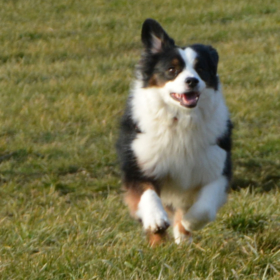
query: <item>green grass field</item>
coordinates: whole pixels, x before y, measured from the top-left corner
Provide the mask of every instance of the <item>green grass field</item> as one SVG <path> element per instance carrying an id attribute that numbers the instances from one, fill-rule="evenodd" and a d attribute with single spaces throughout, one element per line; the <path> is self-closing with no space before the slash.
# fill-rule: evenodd
<path id="1" fill-rule="evenodd" d="M 278 0 L 194 1 L 189 0 L 117 1 L 86 0 L 82 1 L 62 0 L 55 1 L 17 0 L 0 0 L 0 279 L 117 279 L 158 279 L 280 279 L 280 116 L 280 4 Z M 142 23 L 147 16 L 157 19 L 180 46 L 197 42 L 214 45 L 220 55 L 219 73 L 235 127 L 233 156 L 234 168 L 234 189 L 227 203 L 219 213 L 217 220 L 194 235 L 193 243 L 176 246 L 172 240 L 153 250 L 147 244 L 140 225 L 129 217 L 128 211 L 123 204 L 120 189 L 120 175 L 114 148 L 118 124 L 133 76 L 133 70 L 141 52 L 140 32 Z"/>

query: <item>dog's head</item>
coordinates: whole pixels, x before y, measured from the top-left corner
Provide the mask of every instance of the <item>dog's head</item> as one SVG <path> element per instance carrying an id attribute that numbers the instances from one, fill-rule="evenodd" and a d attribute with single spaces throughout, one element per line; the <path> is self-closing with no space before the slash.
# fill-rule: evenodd
<path id="1" fill-rule="evenodd" d="M 218 54 L 216 50 L 210 46 L 198 44 L 193 45 L 183 48 L 176 46 L 174 40 L 170 38 L 158 22 L 152 19 L 148 19 L 143 23 L 142 32 L 142 41 L 144 46 L 144 50 L 139 65 L 144 88 L 149 88 L 154 87 L 159 89 L 165 101 L 188 108 L 192 108 L 196 107 L 200 97 L 206 89 L 210 89 L 217 90 L 219 81 L 217 76 Z"/>

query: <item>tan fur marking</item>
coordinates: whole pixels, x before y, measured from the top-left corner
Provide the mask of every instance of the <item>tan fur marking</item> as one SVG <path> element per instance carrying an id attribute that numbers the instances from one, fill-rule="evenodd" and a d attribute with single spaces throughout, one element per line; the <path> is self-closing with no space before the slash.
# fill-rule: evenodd
<path id="1" fill-rule="evenodd" d="M 180 63 L 178 59 L 176 58 L 174 58 L 171 63 L 173 63 L 171 64 L 175 67 L 179 67 L 180 65 Z"/>
<path id="2" fill-rule="evenodd" d="M 159 88 L 164 87 L 167 81 L 163 78 L 159 77 L 160 76 L 156 73 L 154 73 L 151 77 L 148 82 L 148 86 L 151 87 L 155 87 Z M 177 76 L 182 70 L 179 59 L 178 58 L 174 58 L 171 62 L 171 64 L 176 70 L 177 71 L 177 75 L 175 75 L 173 79 L 175 79 Z"/>
<path id="3" fill-rule="evenodd" d="M 189 237 L 191 236 L 191 233 L 184 228 L 181 222 L 183 217 L 183 211 L 180 209 L 178 209 L 175 214 L 174 219 L 174 227 L 178 226 L 178 229 L 180 233 L 185 235 Z"/>
<path id="4" fill-rule="evenodd" d="M 134 218 L 138 218 L 136 216 L 136 210 L 137 212 L 139 202 L 141 197 L 143 193 L 144 192 L 149 189 L 155 190 L 154 186 L 150 183 L 137 183 L 137 185 L 133 186 L 125 186 L 124 189 L 126 189 L 126 192 L 124 196 L 124 200 L 126 204 L 127 204 L 130 211 L 130 213 Z"/>
<path id="5" fill-rule="evenodd" d="M 149 243 L 151 247 L 156 247 L 160 245 L 165 242 L 168 236 L 166 231 L 156 232 L 158 233 L 153 233 L 149 231 L 148 233 L 147 231 L 147 235 Z"/>
<path id="6" fill-rule="evenodd" d="M 128 207 L 130 211 L 130 214 L 135 218 L 136 218 L 135 214 L 137 210 L 139 201 L 140 201 L 141 194 L 138 193 L 130 189 L 130 190 L 127 191 L 124 197 L 124 200 Z"/>
<path id="7" fill-rule="evenodd" d="M 149 81 L 148 85 L 150 86 L 148 87 L 157 87 L 159 88 L 164 86 L 165 84 L 166 83 L 162 81 L 158 78 L 157 74 L 153 74 Z"/>

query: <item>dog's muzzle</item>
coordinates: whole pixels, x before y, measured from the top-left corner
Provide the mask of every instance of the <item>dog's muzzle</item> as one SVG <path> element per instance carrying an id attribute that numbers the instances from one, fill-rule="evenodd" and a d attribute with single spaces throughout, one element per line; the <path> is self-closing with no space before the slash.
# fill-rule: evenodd
<path id="1" fill-rule="evenodd" d="M 181 105 L 188 108 L 192 108 L 196 107 L 197 104 L 200 96 L 200 93 L 197 91 L 189 91 L 182 94 L 175 93 L 171 93 L 170 96 L 175 100 L 181 103 L 179 104 Z"/>

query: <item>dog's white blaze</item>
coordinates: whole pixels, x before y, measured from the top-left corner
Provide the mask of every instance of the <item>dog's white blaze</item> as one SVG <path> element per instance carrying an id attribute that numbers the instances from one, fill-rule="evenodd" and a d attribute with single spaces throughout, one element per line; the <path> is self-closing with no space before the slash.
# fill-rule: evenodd
<path id="1" fill-rule="evenodd" d="M 157 229 L 166 227 L 166 224 L 169 224 L 168 218 L 166 213 L 163 207 L 160 199 L 154 190 L 148 189 L 142 195 L 139 202 L 138 207 L 136 214 L 142 221 L 144 229 L 147 230 L 156 231 Z"/>
<path id="2" fill-rule="evenodd" d="M 194 68 L 194 64 L 197 57 L 197 53 L 193 50 L 191 48 L 187 48 L 184 50 L 180 48 L 178 48 L 178 50 L 181 56 L 185 62 L 186 67 L 185 68 L 176 78 L 175 80 L 170 81 L 166 83 L 165 88 L 171 92 L 174 92 L 174 89 L 176 89 L 176 93 L 180 94 L 184 93 L 188 90 L 186 82 L 185 82 L 187 78 L 197 78 L 199 82 L 198 85 L 198 91 L 202 91 L 206 88 L 206 84 L 205 83 L 200 77 Z M 177 101 L 173 102 L 179 105 Z"/>
<path id="3" fill-rule="evenodd" d="M 194 63 L 198 55 L 197 54 L 193 49 L 189 48 L 184 49 L 184 50 L 179 48 L 179 51 L 182 57 L 185 61 L 187 63 L 187 67 L 192 67 L 192 66 Z"/>
<path id="4" fill-rule="evenodd" d="M 200 77 L 194 68 L 194 64 L 196 59 L 198 55 L 197 54 L 194 50 L 190 48 L 187 48 L 183 50 L 181 49 L 179 49 L 179 51 L 184 60 L 186 64 L 187 76 L 186 78 L 190 77 L 194 77 L 198 79 L 199 81 L 198 86 L 198 90 L 201 91 L 205 89 L 206 88 L 206 84 L 205 83 Z"/>

